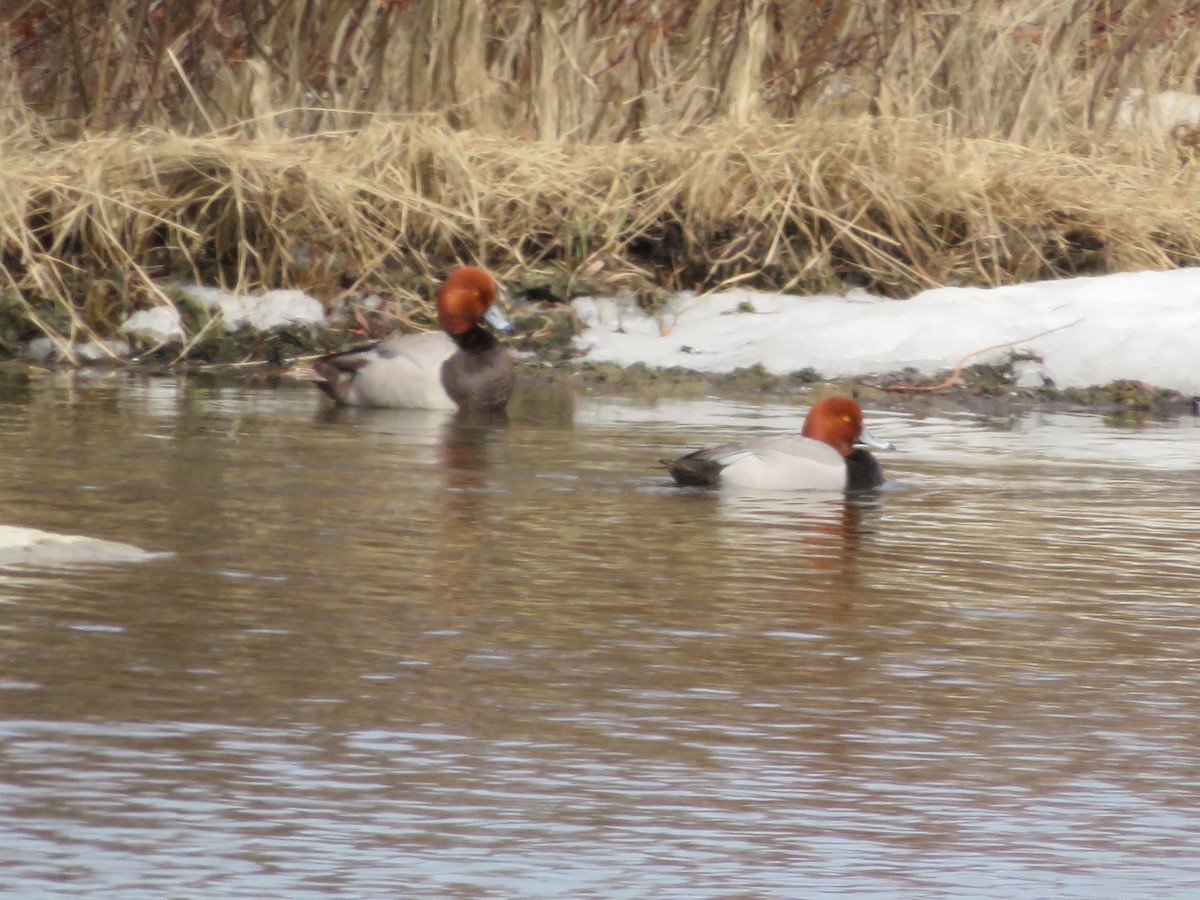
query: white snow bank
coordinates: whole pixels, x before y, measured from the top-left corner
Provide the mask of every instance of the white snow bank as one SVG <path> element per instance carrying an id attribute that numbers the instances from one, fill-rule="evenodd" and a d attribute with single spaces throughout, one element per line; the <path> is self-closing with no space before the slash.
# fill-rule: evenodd
<path id="1" fill-rule="evenodd" d="M 227 330 L 233 331 L 245 325 L 264 332 L 293 324 L 322 324 L 325 317 L 325 310 L 321 302 L 302 291 L 285 289 L 268 291 L 260 295 L 243 295 L 226 292 L 214 287 L 188 285 L 180 289 L 184 297 L 222 315 Z"/>
<path id="2" fill-rule="evenodd" d="M 0 566 L 26 565 L 43 566 L 140 562 L 164 555 L 145 551 L 132 545 L 78 535 L 63 534 L 10 525 L 0 525 Z"/>
<path id="3" fill-rule="evenodd" d="M 1148 95 L 1141 88 L 1133 88 L 1125 94 L 1118 109 L 1116 120 L 1122 126 L 1150 132 L 1158 131 L 1167 132 L 1177 125 L 1200 126 L 1200 95 L 1177 91 L 1165 91 Z"/>
<path id="4" fill-rule="evenodd" d="M 89 341 L 71 345 L 71 352 L 76 360 L 87 362 L 97 362 L 115 358 L 127 358 L 132 350 L 127 342 L 119 340 L 103 340 L 101 341 Z M 27 357 L 37 360 L 59 360 L 67 358 L 61 346 L 49 337 L 41 337 L 31 340 L 26 344 L 24 352 Z"/>
<path id="5" fill-rule="evenodd" d="M 120 330 L 135 337 L 158 343 L 164 343 L 170 341 L 183 341 L 184 332 L 180 311 L 174 306 L 162 305 L 134 312 L 120 325 Z"/>
<path id="6" fill-rule="evenodd" d="M 660 319 L 647 317 L 629 300 L 586 298 L 575 301 L 575 310 L 586 327 L 575 343 L 590 361 L 661 368 L 678 366 L 705 372 L 725 372 L 758 364 L 778 375 L 811 368 L 828 378 L 895 372 L 912 366 L 927 376 L 953 368 L 963 356 L 998 344 L 1017 343 L 972 357 L 968 364 L 1004 361 L 1012 351 L 1031 351 L 1044 360 L 1030 375 L 1060 388 L 1085 387 L 1128 378 L 1187 393 L 1200 393 L 1200 268 L 1068 279 L 995 288 L 937 288 L 903 301 L 879 299 L 863 293 L 802 297 L 737 290 L 700 297 L 681 293 Z"/>
<path id="7" fill-rule="evenodd" d="M 299 290 L 272 290 L 259 295 L 234 294 L 215 287 L 183 284 L 178 290 L 183 297 L 221 316 L 227 331 L 234 331 L 244 325 L 263 332 L 297 323 L 320 324 L 324 322 L 325 310 L 320 301 Z M 185 334 L 181 315 L 177 307 L 162 305 L 134 312 L 120 325 L 123 332 L 154 342 L 183 341 Z"/>
<path id="8" fill-rule="evenodd" d="M 263 333 L 293 324 L 324 324 L 326 311 L 320 301 L 300 290 L 272 290 L 259 295 L 242 295 L 229 293 L 214 287 L 186 285 L 179 288 L 182 296 L 221 316 L 227 331 L 234 331 L 245 325 Z M 184 340 L 186 336 L 179 308 L 171 305 L 160 305 L 131 313 L 120 326 L 121 332 L 139 340 L 160 343 Z M 84 362 L 94 362 L 113 357 L 128 357 L 133 351 L 127 342 L 118 339 L 72 345 L 74 357 Z M 44 337 L 31 340 L 23 350 L 28 357 L 41 360 L 60 359 L 65 355 L 55 341 Z"/>

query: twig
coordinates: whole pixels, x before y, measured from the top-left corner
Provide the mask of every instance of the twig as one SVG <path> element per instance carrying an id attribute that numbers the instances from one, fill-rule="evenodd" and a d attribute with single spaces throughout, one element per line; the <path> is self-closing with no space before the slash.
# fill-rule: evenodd
<path id="1" fill-rule="evenodd" d="M 951 386 L 960 380 L 961 372 L 968 360 L 985 353 L 1027 342 L 1072 327 L 1082 321 L 1082 317 L 1072 322 L 1042 331 L 1036 334 L 1019 339 L 986 347 L 972 352 L 962 357 L 958 362 L 951 374 L 943 381 L 933 385 L 896 385 L 885 387 L 884 390 L 892 392 L 929 392 L 939 390 Z"/>

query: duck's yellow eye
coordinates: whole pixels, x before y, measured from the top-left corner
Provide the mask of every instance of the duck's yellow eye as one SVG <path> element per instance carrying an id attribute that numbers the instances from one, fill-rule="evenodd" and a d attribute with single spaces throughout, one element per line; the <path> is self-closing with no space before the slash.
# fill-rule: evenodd
<path id="1" fill-rule="evenodd" d="M 848 424 L 852 422 L 852 420 L 851 416 L 847 415 L 843 417 L 843 421 Z"/>

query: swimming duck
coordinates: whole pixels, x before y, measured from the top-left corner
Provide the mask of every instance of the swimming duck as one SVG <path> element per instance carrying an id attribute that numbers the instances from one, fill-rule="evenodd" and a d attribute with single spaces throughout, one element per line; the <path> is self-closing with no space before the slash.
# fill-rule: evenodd
<path id="1" fill-rule="evenodd" d="M 495 304 L 498 291 L 495 280 L 483 269 L 469 265 L 453 272 L 439 289 L 437 308 L 441 332 L 393 336 L 383 341 L 320 357 L 311 364 L 311 380 L 337 403 L 348 406 L 480 410 L 497 411 L 506 408 L 514 382 L 514 363 L 507 349 L 479 323 L 484 322 L 500 332 L 513 329 Z"/>
<path id="2" fill-rule="evenodd" d="M 807 416 L 800 436 L 786 435 L 739 443 L 731 443 L 700 450 L 665 463 L 678 485 L 723 486 L 765 489 L 861 490 L 880 486 L 884 481 L 881 468 L 871 453 L 860 445 L 883 449 L 894 449 L 891 444 L 874 436 L 864 428 L 862 410 L 857 402 L 845 395 L 823 398 L 813 405 Z"/>

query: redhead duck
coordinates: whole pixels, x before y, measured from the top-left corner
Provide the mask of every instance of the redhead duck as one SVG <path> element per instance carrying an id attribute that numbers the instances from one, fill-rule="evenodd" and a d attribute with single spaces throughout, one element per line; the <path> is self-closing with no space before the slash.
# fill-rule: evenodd
<path id="1" fill-rule="evenodd" d="M 669 472 L 679 485 L 724 486 L 766 489 L 860 490 L 881 486 L 884 480 L 881 468 L 869 451 L 858 445 L 864 445 L 880 449 L 894 449 L 891 444 L 875 437 L 864 428 L 862 410 L 856 401 L 843 395 L 823 399 L 814 404 L 806 417 L 801 436 L 787 435 L 740 443 L 731 443 L 697 451 L 666 463 Z"/>
<path id="2" fill-rule="evenodd" d="M 498 291 L 495 280 L 483 269 L 469 265 L 453 272 L 440 288 L 437 301 L 438 319 L 443 332 L 393 336 L 383 341 L 320 357 L 312 363 L 310 378 L 336 403 L 349 406 L 500 411 L 506 407 L 514 384 L 514 365 L 511 355 L 495 336 L 481 326 L 481 321 L 502 332 L 513 329 L 494 304 Z"/>

